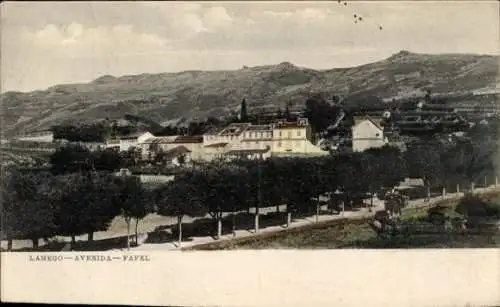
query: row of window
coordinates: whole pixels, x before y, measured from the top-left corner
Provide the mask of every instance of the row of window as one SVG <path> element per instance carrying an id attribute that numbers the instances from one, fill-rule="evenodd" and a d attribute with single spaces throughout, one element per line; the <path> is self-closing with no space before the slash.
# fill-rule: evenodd
<path id="1" fill-rule="evenodd" d="M 301 131 L 299 129 L 297 132 L 296 130 L 296 135 L 297 137 L 301 137 L 302 135 Z M 290 131 L 287 132 L 287 137 L 290 138 L 292 138 L 292 132 Z M 279 137 L 283 137 L 283 133 L 281 130 L 279 133 Z"/>
<path id="2" fill-rule="evenodd" d="M 272 132 L 249 132 L 248 135 L 249 138 L 272 138 Z"/>
<path id="3" fill-rule="evenodd" d="M 248 135 L 249 138 L 272 138 L 272 132 L 249 132 Z M 224 140 L 232 140 L 236 139 L 236 136 L 210 136 L 210 135 L 206 137 L 209 140 L 217 140 L 215 139 Z M 295 132 L 297 137 L 302 137 L 302 131 L 299 130 Z M 286 135 L 288 138 L 292 138 L 292 132 L 288 131 Z M 281 132 L 280 130 L 279 135 L 280 138 L 284 136 L 282 130 Z"/>
<path id="4" fill-rule="evenodd" d="M 286 142 L 286 144 L 289 144 L 295 147 L 300 147 L 301 145 L 301 141 L 297 141 L 293 142 L 289 141 L 290 142 Z M 277 147 L 283 147 L 283 142 L 279 141 L 278 140 Z"/>

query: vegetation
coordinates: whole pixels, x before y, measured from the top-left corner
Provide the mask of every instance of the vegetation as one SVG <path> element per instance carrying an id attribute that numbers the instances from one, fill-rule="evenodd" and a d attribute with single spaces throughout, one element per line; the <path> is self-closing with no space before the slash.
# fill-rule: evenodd
<path id="1" fill-rule="evenodd" d="M 230 71 L 164 73 L 150 75 L 145 79 L 143 75 L 120 77 L 99 80 L 88 84 L 72 84 L 56 86 L 46 90 L 27 93 L 11 92 L 2 94 L 2 102 L 6 107 L 4 130 L 5 136 L 37 128 L 47 129 L 52 125 L 65 121 L 73 122 L 101 117 L 120 118 L 127 114 L 138 114 L 156 121 L 185 118 L 188 122 L 195 117 L 202 118 L 216 114 L 224 115 L 240 105 L 244 92 L 248 104 L 258 103 L 267 106 L 275 106 L 291 100 L 294 105 L 301 104 L 311 92 L 324 93 L 329 97 L 333 93 L 346 96 L 345 106 L 352 104 L 365 107 L 374 105 L 375 101 L 370 96 L 384 98 L 396 96 L 403 92 L 410 93 L 421 89 L 423 83 L 435 92 L 448 93 L 463 91 L 472 91 L 495 86 L 499 67 L 497 56 L 465 56 L 452 57 L 445 55 L 430 55 L 405 53 L 373 64 L 350 68 L 331 69 L 322 71 L 300 68 L 292 65 L 288 67 L 274 65 Z M 436 76 L 431 81 L 425 76 Z M 49 119 L 44 111 L 51 115 Z M 458 60 L 461 64 L 456 66 Z"/>
<path id="2" fill-rule="evenodd" d="M 112 219 L 117 216 L 123 216 L 127 222 L 129 234 L 132 220 L 136 222 L 136 244 L 138 231 L 138 223 L 148 212 L 156 212 L 162 215 L 177 217 L 179 222 L 179 241 L 182 241 L 182 220 L 183 216 L 202 217 L 208 213 L 214 221 L 213 233 L 216 238 L 220 237 L 228 222 L 223 219 L 223 213 L 232 213 L 233 219 L 230 223 L 234 233 L 237 226 L 236 213 L 255 207 L 253 229 L 258 233 L 261 220 L 260 208 L 286 205 L 286 219 L 283 223 L 289 224 L 293 216 L 315 213 L 318 217 L 322 196 L 330 195 L 331 212 L 365 205 L 362 200 L 376 195 L 383 196 L 383 191 L 391 190 L 409 175 L 424 178 L 428 196 L 430 188 L 441 187 L 449 180 L 467 180 L 471 185 L 485 174 L 492 174 L 495 149 L 492 142 L 486 141 L 480 144 L 471 142 L 445 146 L 438 143 L 424 147 L 413 146 L 406 155 L 391 146 L 370 149 L 362 153 L 341 154 L 336 156 L 301 158 L 271 158 L 267 160 L 241 160 L 224 163 L 220 161 L 178 170 L 173 181 L 152 191 L 147 190 L 135 177 L 116 177 L 110 173 L 123 165 L 137 165 L 140 153 L 133 151 L 121 155 L 112 151 L 91 152 L 80 147 L 62 147 L 51 158 L 52 172 L 24 172 L 8 168 L 2 178 L 2 235 L 9 240 L 21 238 L 32 239 L 35 246 L 40 238 L 62 235 L 72 237 L 73 243 L 77 235 L 86 234 L 92 242 L 94 232 L 107 229 Z M 472 198 L 468 198 L 456 208 L 459 214 L 465 216 L 472 224 L 477 216 L 498 216 L 498 212 Z M 436 210 L 431 219 L 438 222 L 442 214 Z M 394 205 L 394 212 L 402 207 Z M 283 218 L 277 211 L 276 218 Z"/>

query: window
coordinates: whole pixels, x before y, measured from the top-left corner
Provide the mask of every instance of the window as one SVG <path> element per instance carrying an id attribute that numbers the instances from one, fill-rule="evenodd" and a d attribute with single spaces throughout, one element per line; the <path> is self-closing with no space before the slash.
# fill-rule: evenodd
<path id="1" fill-rule="evenodd" d="M 280 130 L 279 134 L 279 137 L 282 137 L 282 132 Z"/>
<path id="2" fill-rule="evenodd" d="M 379 133 L 376 133 L 375 136 L 378 137 L 379 137 Z"/>

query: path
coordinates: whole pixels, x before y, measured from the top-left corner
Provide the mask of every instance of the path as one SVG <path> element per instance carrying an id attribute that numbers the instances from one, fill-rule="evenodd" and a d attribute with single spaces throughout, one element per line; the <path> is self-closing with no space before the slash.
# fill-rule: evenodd
<path id="1" fill-rule="evenodd" d="M 139 229 L 143 242 L 147 238 L 147 234 L 158 230 L 158 228 L 167 228 L 178 223 L 176 217 L 166 217 L 155 214 L 149 214 L 139 225 Z M 375 198 L 373 204 L 374 206 L 372 212 L 368 212 L 368 208 L 363 208 L 358 211 L 345 211 L 343 215 L 320 214 L 318 221 L 321 222 L 330 221 L 343 218 L 354 219 L 358 219 L 373 216 L 374 212 L 384 209 L 384 201 Z M 118 217 L 113 220 L 107 231 L 97 232 L 94 235 L 94 241 L 124 237 L 126 234 L 126 223 L 122 218 Z M 145 243 L 130 249 L 135 251 L 148 250 L 179 250 L 178 242 L 167 242 L 165 243 Z M 463 196 L 463 193 L 447 193 L 445 197 L 439 196 L 431 198 L 429 202 L 425 202 L 424 199 L 415 199 L 409 201 L 407 208 L 413 208 L 431 204 L 444 199 L 450 199 Z M 182 247 L 184 248 L 217 241 L 213 237 L 207 236 L 201 236 L 199 237 L 192 237 L 188 242 L 182 241 Z M 313 215 L 305 218 L 293 218 L 289 228 L 295 228 L 316 223 L 316 217 Z M 239 229 L 233 234 L 222 235 L 221 240 L 229 240 L 235 238 L 249 237 L 257 235 L 251 230 Z M 282 225 L 260 227 L 259 234 L 278 232 L 287 229 Z M 30 240 L 13 240 L 13 250 L 29 247 L 33 246 Z M 491 186 L 487 188 L 476 188 L 474 193 L 482 193 L 500 188 L 500 186 Z M 276 206 L 260 208 L 261 215 L 276 211 Z M 183 217 L 183 223 L 191 223 L 199 218 Z M 65 237 L 55 237 L 59 242 L 69 242 L 71 238 Z M 76 236 L 77 241 L 87 241 L 87 235 Z M 7 248 L 7 242 L 2 240 L 1 247 Z M 279 207 L 281 212 L 285 211 L 286 206 L 284 205 Z M 256 209 L 252 208 L 249 213 L 253 213 Z M 232 213 L 224 213 L 223 216 L 227 216 Z M 132 233 L 135 225 L 135 224 L 131 228 Z M 44 245 L 40 240 L 40 246 Z M 116 250 L 127 250 L 125 248 Z"/>

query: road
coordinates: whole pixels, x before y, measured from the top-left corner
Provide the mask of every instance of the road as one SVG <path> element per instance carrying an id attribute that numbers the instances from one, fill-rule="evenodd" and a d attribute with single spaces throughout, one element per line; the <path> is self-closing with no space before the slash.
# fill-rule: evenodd
<path id="1" fill-rule="evenodd" d="M 142 242 L 147 238 L 147 234 L 158 230 L 158 228 L 168 228 L 168 226 L 177 225 L 177 218 L 173 217 L 166 217 L 155 214 L 148 214 L 139 224 L 139 231 L 142 235 Z M 100 240 L 124 237 L 126 234 L 126 224 L 123 218 L 117 217 L 112 222 L 107 231 L 102 231 L 94 233 L 94 240 Z M 358 211 L 345 211 L 344 217 L 352 219 L 367 217 L 372 216 L 376 210 L 384 210 L 384 201 L 375 198 L 373 212 L 369 213 L 367 208 L 363 208 Z M 137 247 L 132 248 L 132 250 L 178 250 L 177 241 L 157 244 L 151 243 L 144 243 Z M 438 201 L 443 200 L 442 196 L 430 198 L 430 202 L 425 202 L 424 199 L 417 199 L 409 201 L 407 208 L 413 208 L 433 203 Z M 308 224 L 315 223 L 316 219 L 314 215 L 311 216 L 292 220 L 290 228 L 300 227 Z M 182 247 L 189 247 L 198 244 L 213 242 L 213 237 L 192 237 L 189 242 L 183 242 Z M 227 235 L 223 235 L 221 239 L 229 239 L 256 235 L 252 231 L 246 230 L 236 230 L 236 237 L 231 234 Z M 13 240 L 13 249 L 29 248 L 33 245 L 30 240 Z M 282 224 L 277 226 L 261 227 L 259 233 L 265 233 L 281 231 L 284 229 Z M 319 222 L 328 221 L 342 218 L 342 215 L 333 215 L 324 213 L 319 216 Z M 276 206 L 259 209 L 261 214 L 265 214 L 276 211 Z M 494 185 L 487 188 L 476 188 L 475 193 L 480 193 L 497 189 Z M 448 193 L 444 199 L 447 199 L 463 196 L 463 193 Z M 62 242 L 70 242 L 70 237 L 57 237 L 52 239 Z M 199 218 L 191 218 L 187 216 L 183 218 L 183 223 L 191 223 Z M 76 236 L 76 241 L 87 241 L 87 235 Z M 7 242 L 2 240 L 1 247 L 7 248 Z M 279 208 L 282 212 L 286 210 L 286 205 L 283 205 Z M 256 208 L 252 208 L 249 213 L 254 213 Z M 222 215 L 227 216 L 232 213 L 229 212 Z M 40 239 L 40 247 L 44 244 Z M 370 201 L 366 199 L 366 204 Z M 211 217 L 207 214 L 206 218 Z"/>

